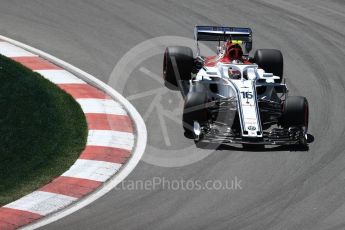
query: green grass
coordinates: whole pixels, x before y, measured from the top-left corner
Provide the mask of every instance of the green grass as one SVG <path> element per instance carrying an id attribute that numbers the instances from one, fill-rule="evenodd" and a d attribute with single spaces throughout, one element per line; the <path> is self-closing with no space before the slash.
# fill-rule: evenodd
<path id="1" fill-rule="evenodd" d="M 85 147 L 87 136 L 87 125 L 85 117 L 79 105 L 71 96 L 60 89 L 55 85 L 38 74 L 15 62 L 1 55 L 0 56 L 0 204 L 1 206 L 17 199 L 35 190 L 48 183 L 55 177 L 59 176 L 73 164 Z"/>

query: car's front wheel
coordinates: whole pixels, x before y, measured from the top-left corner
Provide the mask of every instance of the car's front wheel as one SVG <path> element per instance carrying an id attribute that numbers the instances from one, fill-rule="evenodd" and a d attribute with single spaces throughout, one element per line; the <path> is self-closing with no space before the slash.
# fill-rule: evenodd
<path id="1" fill-rule="evenodd" d="M 193 139 L 195 138 L 194 133 L 194 123 L 195 121 L 202 125 L 207 121 L 207 110 L 205 107 L 206 98 L 206 94 L 202 92 L 192 92 L 187 95 L 185 102 L 183 114 L 183 126 L 186 138 L 187 137 Z"/>
<path id="2" fill-rule="evenodd" d="M 164 85 L 168 88 L 174 90 L 178 90 L 178 80 L 190 80 L 193 67 L 194 63 L 193 53 L 192 49 L 188 47 L 178 46 L 172 47 L 167 47 L 164 54 L 163 67 L 163 71 Z"/>
<path id="3" fill-rule="evenodd" d="M 307 99 L 305 97 L 297 96 L 289 96 L 285 101 L 283 108 L 283 113 L 281 121 L 281 126 L 285 128 L 295 127 L 302 128 L 306 134 L 308 129 L 309 117 L 309 107 Z"/>

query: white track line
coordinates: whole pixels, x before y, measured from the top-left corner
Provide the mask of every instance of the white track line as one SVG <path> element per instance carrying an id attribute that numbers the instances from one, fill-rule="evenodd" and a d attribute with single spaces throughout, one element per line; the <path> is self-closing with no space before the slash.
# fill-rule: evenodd
<path id="1" fill-rule="evenodd" d="M 5 56 L 10 57 L 15 57 L 30 56 L 30 57 L 34 56 L 38 56 L 23 49 L 11 44 L 7 42 L 1 42 L 0 40 L 0 53 Z"/>

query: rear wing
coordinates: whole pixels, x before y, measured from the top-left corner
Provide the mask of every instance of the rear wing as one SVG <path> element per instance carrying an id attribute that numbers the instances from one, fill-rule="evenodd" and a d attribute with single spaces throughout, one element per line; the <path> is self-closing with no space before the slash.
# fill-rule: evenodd
<path id="1" fill-rule="evenodd" d="M 201 41 L 218 41 L 218 42 L 231 40 L 234 41 L 240 41 L 245 47 L 247 53 L 251 52 L 252 46 L 252 31 L 250 28 L 236 27 L 232 27 L 212 26 L 195 26 L 194 36 L 196 41 L 196 42 Z"/>

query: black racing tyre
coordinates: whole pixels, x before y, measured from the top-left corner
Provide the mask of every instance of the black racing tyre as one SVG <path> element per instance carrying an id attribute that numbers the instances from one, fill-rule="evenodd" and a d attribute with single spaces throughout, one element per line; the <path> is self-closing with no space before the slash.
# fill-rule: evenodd
<path id="1" fill-rule="evenodd" d="M 278 80 L 275 81 L 281 83 L 282 82 L 283 76 L 283 68 L 284 70 L 283 63 L 283 56 L 280 50 L 272 49 L 258 49 L 255 53 L 254 60 L 256 64 L 266 72 L 268 73 L 272 73 L 276 76 L 278 76 L 281 78 Z"/>
<path id="2" fill-rule="evenodd" d="M 178 46 L 172 47 L 167 47 L 164 54 L 163 67 L 163 71 L 164 85 L 168 88 L 174 90 L 178 90 L 178 83 L 177 79 L 184 80 L 190 80 L 193 67 L 194 63 L 193 53 L 192 49 L 188 47 Z"/>
<path id="3" fill-rule="evenodd" d="M 289 96 L 285 101 L 283 109 L 283 113 L 282 117 L 281 122 L 282 127 L 287 128 L 292 127 L 296 127 L 305 128 L 306 131 L 308 127 L 309 117 L 309 108 L 307 99 L 305 97 L 297 96 Z"/>
<path id="4" fill-rule="evenodd" d="M 207 120 L 207 110 L 205 107 L 206 97 L 206 93 L 200 92 L 192 92 L 187 95 L 185 102 L 183 113 L 183 127 L 185 132 L 185 136 L 189 138 L 194 138 L 194 133 L 193 129 L 194 125 L 194 121 L 198 121 L 200 125 L 201 124 L 205 123 Z"/>

